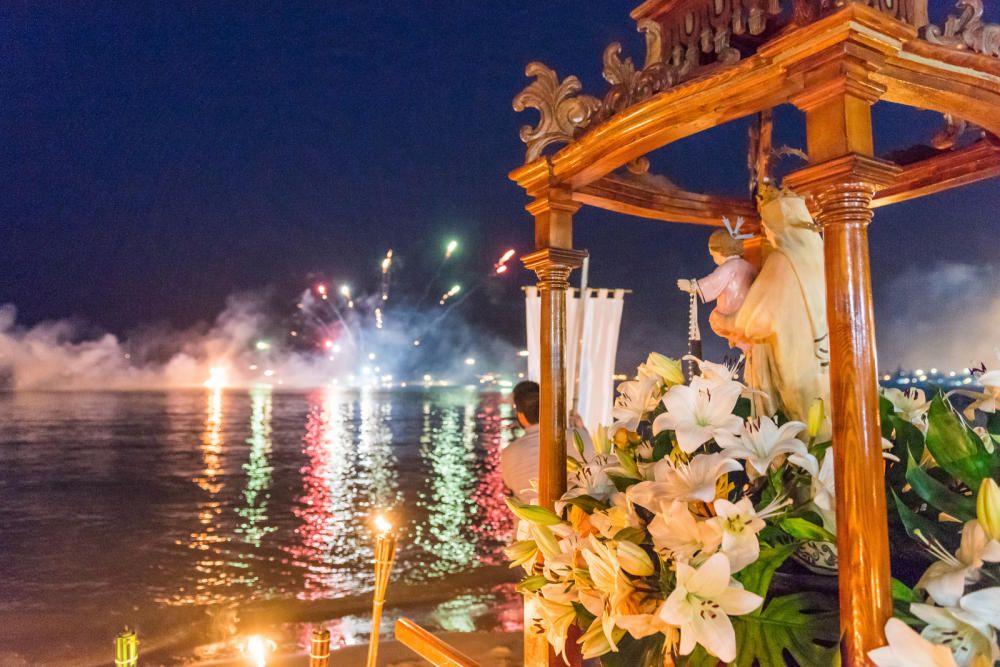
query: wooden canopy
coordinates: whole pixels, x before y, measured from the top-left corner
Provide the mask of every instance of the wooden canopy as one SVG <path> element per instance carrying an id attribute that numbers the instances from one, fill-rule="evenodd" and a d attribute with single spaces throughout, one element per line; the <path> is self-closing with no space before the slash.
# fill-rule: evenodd
<path id="1" fill-rule="evenodd" d="M 831 408 L 836 481 L 842 651 L 845 665 L 868 665 L 867 651 L 884 644 L 883 628 L 892 609 L 867 230 L 874 208 L 941 191 L 1000 174 L 1000 26 L 983 23 L 981 0 L 961 0 L 942 28 L 929 23 L 926 0 L 794 0 L 790 7 L 777 0 L 646 0 L 631 13 L 647 42 L 643 67 L 639 68 L 614 43 L 605 50 L 603 74 L 611 86 L 602 98 L 584 95 L 577 77 L 562 78 L 540 63 L 531 63 L 525 72 L 536 79 L 514 100 L 514 109 L 537 108 L 539 124 L 520 129 L 527 148 L 527 163 L 510 174 L 532 199 L 527 208 L 535 220 L 536 250 L 522 259 L 537 275 L 542 301 L 541 456 L 539 481 L 541 502 L 550 506 L 566 491 L 565 300 L 570 275 L 587 253 L 572 246 L 573 215 L 582 204 L 665 221 L 718 225 L 723 215 L 758 220 L 753 202 L 683 191 L 662 177 L 649 174 L 646 153 L 729 121 L 789 103 L 805 113 L 809 166 L 785 177 L 785 183 L 807 198 L 824 235 L 827 304 L 831 343 Z M 873 155 L 871 105 L 882 100 L 942 113 L 953 131 L 942 135 L 924 159 L 894 161 Z M 526 636 L 526 665 L 558 664 L 543 642 Z M 955 134 L 974 126 L 974 140 L 955 142 Z"/>

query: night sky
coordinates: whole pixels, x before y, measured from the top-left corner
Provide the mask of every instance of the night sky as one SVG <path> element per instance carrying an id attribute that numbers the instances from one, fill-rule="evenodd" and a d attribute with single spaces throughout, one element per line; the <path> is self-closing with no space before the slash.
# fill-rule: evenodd
<path id="1" fill-rule="evenodd" d="M 292 295 L 316 272 L 372 284 L 384 249 L 394 247 L 403 262 L 397 281 L 422 287 L 449 236 L 463 240 L 461 272 L 482 274 L 507 246 L 529 251 L 532 237 L 523 194 L 506 176 L 524 160 L 517 127 L 535 120 L 534 113 L 514 114 L 510 100 L 526 83 L 523 66 L 534 58 L 583 79 L 586 92 L 601 95 L 600 60 L 605 44 L 617 40 L 639 62 L 644 50 L 628 14 L 633 2 L 453 2 L 384 2 L 340 0 L 328 3 L 89 3 L 3 2 L 0 12 L 0 302 L 16 303 L 22 324 L 73 316 L 122 335 L 149 322 L 181 327 L 214 318 L 231 292 L 271 287 Z M 674 354 L 683 352 L 687 299 L 672 286 L 675 278 L 707 273 L 706 229 L 635 219 L 585 208 L 579 215 L 577 244 L 593 253 L 591 285 L 636 289 L 626 306 L 624 364 L 653 346 Z M 878 318 L 891 318 L 901 306 L 893 278 L 938 260 L 996 269 L 998 188 L 995 180 L 878 211 L 871 233 Z M 746 121 L 738 121 L 652 155 L 654 168 L 688 189 L 739 195 L 745 192 Z M 521 268 L 462 306 L 468 318 L 520 345 L 524 315 L 517 287 L 532 279 Z M 930 139 L 940 116 L 879 104 L 875 136 L 879 153 Z M 795 110 L 782 108 L 777 113 L 776 142 L 803 146 L 802 118 Z"/>

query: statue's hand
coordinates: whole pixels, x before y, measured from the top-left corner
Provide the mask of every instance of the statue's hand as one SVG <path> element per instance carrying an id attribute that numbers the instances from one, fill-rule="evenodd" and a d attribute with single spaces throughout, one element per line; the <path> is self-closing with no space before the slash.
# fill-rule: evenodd
<path id="1" fill-rule="evenodd" d="M 679 290 L 689 293 L 693 292 L 693 285 L 691 280 L 687 279 L 678 279 L 676 284 Z"/>

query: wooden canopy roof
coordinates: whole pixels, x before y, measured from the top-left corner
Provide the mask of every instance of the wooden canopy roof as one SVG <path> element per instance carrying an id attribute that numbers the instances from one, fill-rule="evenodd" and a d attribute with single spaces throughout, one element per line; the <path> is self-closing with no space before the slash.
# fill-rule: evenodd
<path id="1" fill-rule="evenodd" d="M 604 55 L 604 77 L 612 86 L 602 99 L 581 94 L 577 77 L 562 79 L 539 62 L 528 65 L 527 73 L 537 79 L 515 99 L 515 109 L 536 108 L 542 114 L 538 126 L 521 128 L 529 161 L 509 175 L 533 197 L 557 184 L 569 188 L 578 203 L 660 220 L 718 225 L 723 215 L 741 215 L 752 221 L 757 217 L 752 202 L 686 192 L 660 179 L 638 177 L 620 168 L 665 145 L 729 121 L 790 102 L 806 110 L 812 97 L 821 96 L 832 86 L 855 87 L 867 97 L 935 111 L 979 126 L 982 138 L 966 146 L 941 150 L 931 157 L 903 166 L 892 184 L 875 196 L 874 207 L 933 193 L 1000 174 L 1000 58 L 1000 25 L 973 25 L 982 8 L 978 0 L 959 0 L 963 14 L 950 17 L 943 30 L 926 23 L 926 7 L 912 1 L 875 0 L 876 7 L 854 2 L 811 22 L 775 24 L 789 12 L 772 1 L 770 8 L 755 0 L 647 0 L 631 13 L 648 42 L 644 68 L 637 69 L 630 58 L 620 59 L 620 45 L 610 44 Z M 764 16 L 753 30 L 748 23 L 755 10 Z M 566 144 L 549 156 L 541 152 L 553 144 Z M 754 30 L 767 39 L 749 41 Z M 794 12 L 809 14 L 797 2 Z"/>

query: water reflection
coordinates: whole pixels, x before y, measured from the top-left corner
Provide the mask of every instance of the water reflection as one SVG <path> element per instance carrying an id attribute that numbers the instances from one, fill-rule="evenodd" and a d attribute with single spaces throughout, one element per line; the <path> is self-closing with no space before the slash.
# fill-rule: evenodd
<path id="1" fill-rule="evenodd" d="M 483 397 L 478 418 L 482 430 L 477 442 L 482 450 L 477 476 L 478 483 L 472 497 L 476 507 L 476 518 L 471 527 L 478 539 L 477 556 L 482 564 L 497 565 L 506 562 L 502 550 L 511 540 L 514 525 L 513 518 L 503 499 L 506 494 L 500 463 L 500 453 L 511 432 L 503 428 L 512 416 L 512 406 L 498 394 L 490 394 Z"/>
<path id="2" fill-rule="evenodd" d="M 235 532 L 241 535 L 244 541 L 253 547 L 260 547 L 262 539 L 267 535 L 277 530 L 276 526 L 267 525 L 267 511 L 270 498 L 270 487 L 273 469 L 269 461 L 272 448 L 272 393 L 270 387 L 260 387 L 252 390 L 250 394 L 251 401 L 250 436 L 248 443 L 250 447 L 248 461 L 242 466 L 247 478 L 243 492 L 244 506 L 236 509 L 236 514 L 242 519 Z"/>
<path id="3" fill-rule="evenodd" d="M 204 467 L 193 480 L 203 494 L 197 505 L 198 530 L 190 534 L 186 546 L 198 553 L 194 566 L 194 577 L 193 590 L 182 584 L 172 602 L 176 604 L 204 604 L 223 601 L 232 598 L 222 593 L 232 583 L 224 568 L 225 563 L 220 558 L 220 545 L 228 541 L 218 522 L 223 508 L 219 498 L 225 485 L 223 471 L 223 447 L 224 443 L 223 420 L 223 391 L 219 387 L 206 393 L 206 413 L 204 430 L 201 440 L 201 451 Z"/>
<path id="4" fill-rule="evenodd" d="M 427 574 L 436 575 L 464 570 L 475 557 L 475 538 L 469 527 L 472 517 L 471 509 L 473 505 L 471 497 L 476 482 L 473 470 L 475 437 L 475 406 L 467 404 L 461 407 L 449 405 L 437 411 L 431 409 L 430 403 L 424 403 L 423 427 L 420 439 L 420 454 L 428 471 L 429 485 L 429 496 L 417 503 L 428 512 L 425 528 L 418 527 L 417 544 L 430 554 L 426 568 Z"/>

